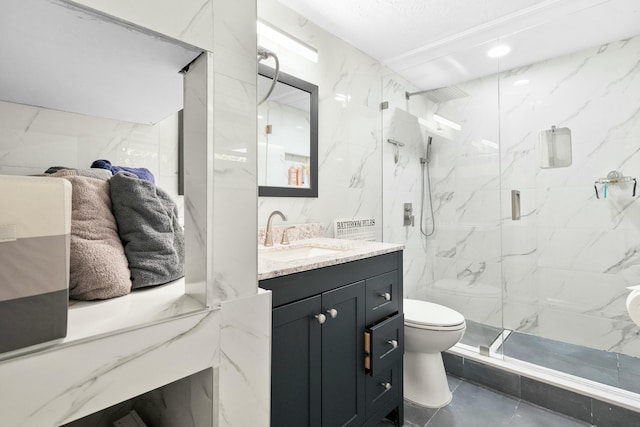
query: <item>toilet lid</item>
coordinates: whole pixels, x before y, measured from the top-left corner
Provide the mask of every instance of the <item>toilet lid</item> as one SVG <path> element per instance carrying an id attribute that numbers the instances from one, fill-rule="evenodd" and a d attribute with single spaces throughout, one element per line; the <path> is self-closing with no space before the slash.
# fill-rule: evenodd
<path id="1" fill-rule="evenodd" d="M 404 299 L 404 313 L 405 323 L 411 324 L 429 326 L 454 326 L 463 324 L 465 321 L 464 316 L 455 310 L 431 302 L 409 299 Z"/>

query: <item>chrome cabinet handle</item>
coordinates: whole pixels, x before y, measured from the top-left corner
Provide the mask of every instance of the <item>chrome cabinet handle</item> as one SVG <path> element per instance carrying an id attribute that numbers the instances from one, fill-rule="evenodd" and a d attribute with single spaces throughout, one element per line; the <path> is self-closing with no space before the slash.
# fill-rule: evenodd
<path id="1" fill-rule="evenodd" d="M 316 318 L 318 323 L 321 324 L 325 323 L 326 321 L 326 316 L 323 314 L 317 314 L 319 315 L 315 315 L 315 319 Z"/>
<path id="2" fill-rule="evenodd" d="M 331 318 L 336 318 L 338 314 L 338 312 L 337 310 L 332 308 L 332 309 L 327 310 L 326 313 L 328 313 Z"/>
<path id="3" fill-rule="evenodd" d="M 386 301 L 390 301 L 391 299 L 391 294 L 389 293 L 383 293 L 379 295 L 381 296 L 380 297 L 384 298 Z"/>
<path id="4" fill-rule="evenodd" d="M 394 349 L 398 347 L 398 341 L 396 340 L 390 340 L 386 342 L 390 344 L 391 344 L 391 345 Z"/>
<path id="5" fill-rule="evenodd" d="M 391 389 L 392 388 L 392 384 L 388 382 L 384 383 L 381 383 L 382 386 L 387 390 Z"/>

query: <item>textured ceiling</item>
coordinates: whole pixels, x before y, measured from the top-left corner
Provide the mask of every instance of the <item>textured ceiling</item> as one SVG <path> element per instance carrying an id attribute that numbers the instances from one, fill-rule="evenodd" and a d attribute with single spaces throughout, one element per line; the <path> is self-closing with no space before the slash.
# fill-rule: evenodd
<path id="1" fill-rule="evenodd" d="M 278 0 L 283 4 L 330 32 L 375 58 L 423 89 L 445 86 L 496 72 L 499 63 L 486 57 L 486 50 L 498 40 L 512 44 L 512 53 L 500 61 L 500 69 L 504 70 L 640 34 L 640 0 L 321 0 Z"/>
<path id="2" fill-rule="evenodd" d="M 282 3 L 348 42 L 376 58 L 389 59 L 403 52 L 409 51 L 494 20 L 547 0 L 321 0 L 279 0 Z"/>

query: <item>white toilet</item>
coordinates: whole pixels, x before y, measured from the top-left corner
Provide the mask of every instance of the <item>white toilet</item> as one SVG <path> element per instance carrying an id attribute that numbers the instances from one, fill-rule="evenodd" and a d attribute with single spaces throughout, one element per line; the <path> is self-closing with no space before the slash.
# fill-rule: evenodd
<path id="1" fill-rule="evenodd" d="M 461 339 L 466 328 L 465 320 L 463 315 L 452 309 L 436 304 L 420 300 L 404 299 L 404 322 L 405 344 L 404 367 L 404 398 L 423 406 L 434 408 L 442 407 L 451 401 L 452 395 L 449 389 L 441 353 L 453 346 Z"/>

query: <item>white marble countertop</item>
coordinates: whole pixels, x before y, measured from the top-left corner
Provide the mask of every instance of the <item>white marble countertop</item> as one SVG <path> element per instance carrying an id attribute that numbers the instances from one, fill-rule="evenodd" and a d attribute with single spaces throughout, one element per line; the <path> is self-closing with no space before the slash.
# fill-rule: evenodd
<path id="1" fill-rule="evenodd" d="M 404 245 L 400 244 L 326 238 L 312 238 L 294 241 L 287 245 L 276 244 L 272 247 L 258 246 L 258 281 L 300 272 L 344 263 L 393 252 L 404 250 Z M 317 249 L 318 255 L 299 258 L 287 259 L 286 255 L 279 259 L 279 255 L 284 255 L 286 251 L 303 252 L 305 248 L 309 248 L 310 252 Z"/>

